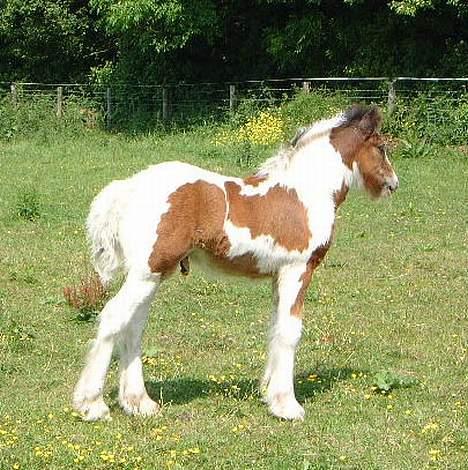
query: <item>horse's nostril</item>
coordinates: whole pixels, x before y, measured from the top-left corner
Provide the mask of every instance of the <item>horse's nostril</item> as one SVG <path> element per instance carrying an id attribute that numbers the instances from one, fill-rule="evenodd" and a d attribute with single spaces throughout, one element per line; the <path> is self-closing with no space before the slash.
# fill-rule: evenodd
<path id="1" fill-rule="evenodd" d="M 399 186 L 399 182 L 398 179 L 394 179 L 393 181 L 387 182 L 386 187 L 392 192 L 396 191 L 397 190 Z"/>

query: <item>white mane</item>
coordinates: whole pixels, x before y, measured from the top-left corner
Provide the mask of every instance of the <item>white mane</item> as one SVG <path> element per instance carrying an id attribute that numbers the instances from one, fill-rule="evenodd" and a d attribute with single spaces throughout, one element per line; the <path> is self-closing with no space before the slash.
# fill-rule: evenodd
<path id="1" fill-rule="evenodd" d="M 259 168 L 256 174 L 258 176 L 267 176 L 277 172 L 284 172 L 289 166 L 292 157 L 298 148 L 302 147 L 310 143 L 311 141 L 328 133 L 334 128 L 342 124 L 346 119 L 344 113 L 341 113 L 332 118 L 324 119 L 316 122 L 307 128 L 294 139 L 294 143 L 286 147 L 282 147 L 277 154 L 265 161 Z"/>

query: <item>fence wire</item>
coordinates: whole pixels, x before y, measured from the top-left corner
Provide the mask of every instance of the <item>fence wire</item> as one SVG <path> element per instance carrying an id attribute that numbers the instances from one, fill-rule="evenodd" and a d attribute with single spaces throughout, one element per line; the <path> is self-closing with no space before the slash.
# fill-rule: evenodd
<path id="1" fill-rule="evenodd" d="M 100 115 L 109 127 L 124 121 L 139 119 L 154 121 L 189 120 L 193 118 L 220 117 L 235 109 L 237 103 L 247 99 L 260 105 L 276 105 L 291 99 L 300 91 L 319 93 L 324 96 L 340 95 L 348 102 L 374 103 L 392 112 L 399 109 L 409 112 L 418 107 L 418 100 L 424 100 L 424 117 L 433 127 L 451 117 L 442 108 L 461 106 L 468 107 L 468 78 L 425 78 L 403 77 L 392 79 L 383 77 L 369 78 L 303 78 L 296 78 L 246 81 L 225 83 L 199 83 L 193 84 L 181 83 L 170 85 L 119 83 L 108 85 L 58 83 L 54 84 L 34 83 L 0 83 L 0 97 L 9 98 L 17 104 L 38 100 L 46 100 L 59 117 L 71 102 L 79 107 L 84 116 Z M 467 129 L 468 123 L 461 123 L 462 132 Z M 468 112 L 463 115 L 468 120 Z"/>

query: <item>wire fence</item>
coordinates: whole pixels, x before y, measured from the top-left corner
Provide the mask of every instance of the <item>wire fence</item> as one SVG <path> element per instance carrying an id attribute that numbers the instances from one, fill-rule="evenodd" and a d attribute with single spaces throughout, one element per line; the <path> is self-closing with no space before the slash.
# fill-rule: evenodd
<path id="1" fill-rule="evenodd" d="M 290 99 L 301 90 L 305 92 L 318 92 L 326 96 L 339 94 L 350 103 L 355 102 L 374 103 L 386 109 L 390 113 L 418 100 L 424 98 L 426 117 L 436 124 L 444 117 L 440 107 L 467 105 L 468 99 L 468 78 L 429 78 L 399 77 L 391 79 L 384 77 L 350 78 L 303 78 L 257 80 L 223 83 L 200 83 L 192 84 L 182 83 L 167 85 L 116 83 L 109 86 L 92 84 L 48 83 L 0 83 L 0 97 L 9 98 L 17 105 L 40 99 L 50 102 L 51 111 L 60 117 L 66 112 L 67 106 L 74 104 L 78 106 L 84 118 L 92 123 L 100 117 L 110 128 L 128 119 L 149 119 L 154 121 L 188 120 L 194 117 L 221 116 L 235 109 L 238 103 L 247 99 L 259 104 L 274 105 Z"/>

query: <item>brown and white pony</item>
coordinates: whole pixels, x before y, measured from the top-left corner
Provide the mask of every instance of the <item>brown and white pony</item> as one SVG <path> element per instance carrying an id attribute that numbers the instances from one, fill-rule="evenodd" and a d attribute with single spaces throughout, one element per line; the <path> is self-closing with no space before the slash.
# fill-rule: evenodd
<path id="1" fill-rule="evenodd" d="M 273 282 L 273 312 L 269 342 L 269 354 L 263 381 L 266 402 L 274 415 L 287 419 L 303 419 L 304 410 L 295 397 L 293 379 L 295 350 L 301 335 L 304 296 L 313 272 L 325 255 L 331 243 L 336 211 L 353 185 L 364 188 L 374 197 L 387 196 L 398 188 L 398 180 L 385 153 L 384 140 L 379 134 L 381 115 L 376 107 L 355 106 L 336 117 L 316 123 L 298 134 L 292 144 L 264 163 L 256 174 L 245 179 L 220 175 L 182 162 L 168 162 L 152 166 L 128 179 L 113 182 L 103 189 L 92 204 L 87 224 L 96 268 L 104 284 L 108 283 L 120 267 L 128 274 L 118 294 L 106 304 L 100 316 L 98 333 L 74 393 L 74 406 L 87 421 L 108 418 L 109 410 L 103 399 L 103 388 L 114 345 L 118 344 L 120 353 L 120 376 L 119 403 L 128 414 L 151 415 L 158 413 L 159 405 L 148 396 L 143 379 L 141 355 L 141 341 L 151 301 L 160 283 L 180 266 L 182 271 L 188 271 L 189 260 L 222 272 L 258 278 L 271 277 Z"/>

